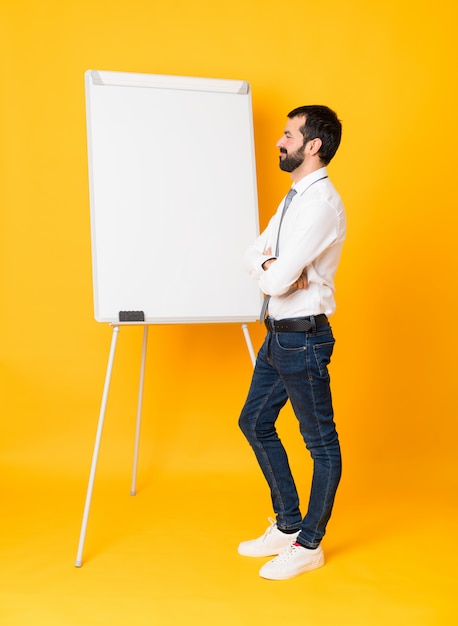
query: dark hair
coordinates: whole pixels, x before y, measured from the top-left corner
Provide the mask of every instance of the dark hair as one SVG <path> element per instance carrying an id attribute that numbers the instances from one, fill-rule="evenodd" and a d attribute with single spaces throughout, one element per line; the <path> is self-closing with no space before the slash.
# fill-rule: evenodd
<path id="1" fill-rule="evenodd" d="M 340 144 L 342 131 L 342 125 L 335 112 L 326 106 L 320 105 L 308 105 L 296 108 L 288 114 L 288 118 L 292 118 L 301 116 L 305 116 L 305 122 L 300 129 L 304 137 L 304 144 L 314 138 L 318 138 L 323 142 L 318 154 L 324 165 L 328 164 L 334 156 Z"/>

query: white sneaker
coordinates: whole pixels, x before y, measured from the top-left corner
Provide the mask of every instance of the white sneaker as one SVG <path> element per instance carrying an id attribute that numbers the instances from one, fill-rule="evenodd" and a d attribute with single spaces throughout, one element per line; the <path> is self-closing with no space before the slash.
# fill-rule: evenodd
<path id="1" fill-rule="evenodd" d="M 296 576 L 303 573 L 323 566 L 325 561 L 323 552 L 321 546 L 315 549 L 309 549 L 296 545 L 293 540 L 288 547 L 275 558 L 267 563 L 261 568 L 259 573 L 261 577 L 272 580 L 285 580 Z"/>
<path id="2" fill-rule="evenodd" d="M 241 542 L 238 547 L 238 553 L 244 556 L 261 557 L 271 556 L 280 554 L 287 546 L 297 538 L 299 531 L 292 534 L 286 534 L 278 529 L 276 522 L 269 517 L 270 526 L 260 538 Z"/>

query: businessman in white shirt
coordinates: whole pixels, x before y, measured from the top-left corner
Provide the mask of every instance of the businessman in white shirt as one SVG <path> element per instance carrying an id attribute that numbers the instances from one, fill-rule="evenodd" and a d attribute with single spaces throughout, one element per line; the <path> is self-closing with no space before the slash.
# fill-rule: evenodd
<path id="1" fill-rule="evenodd" d="M 330 108 L 320 105 L 298 107 L 289 113 L 283 135 L 276 145 L 280 151 L 280 169 L 290 173 L 293 185 L 265 230 L 248 249 L 245 256 L 246 270 L 266 295 L 265 303 L 267 335 L 258 355 L 250 389 L 239 420 L 240 427 L 252 447 L 269 487 L 276 518 L 261 537 L 240 543 L 238 550 L 241 555 L 257 557 L 276 556 L 262 566 L 259 573 L 262 577 L 275 580 L 287 579 L 324 565 L 324 555 L 321 545 L 331 513 L 341 474 L 341 458 L 339 441 L 335 426 L 328 369 L 335 341 L 328 318 L 335 312 L 334 280 L 346 232 L 345 211 L 340 197 L 330 180 L 326 168 L 338 149 L 341 137 L 341 123 Z M 285 449 L 277 434 L 275 424 L 280 411 L 289 398 L 298 421 L 301 434 L 313 461 L 313 474 L 307 512 L 304 517 L 300 511 L 298 494 Z"/>

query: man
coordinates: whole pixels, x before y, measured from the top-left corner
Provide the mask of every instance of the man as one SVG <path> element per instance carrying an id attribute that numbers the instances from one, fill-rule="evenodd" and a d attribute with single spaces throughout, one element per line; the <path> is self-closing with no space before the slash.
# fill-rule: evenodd
<path id="1" fill-rule="evenodd" d="M 268 332 L 258 355 L 250 389 L 239 420 L 240 427 L 252 447 L 269 486 L 276 519 L 261 537 L 239 544 L 238 553 L 247 556 L 278 556 L 263 565 L 259 573 L 261 577 L 276 580 L 287 579 L 324 565 L 324 558 L 321 544 L 332 509 L 341 474 L 340 447 L 334 421 L 328 369 L 335 341 L 327 318 L 335 311 L 334 279 L 346 231 L 346 217 L 341 199 L 328 177 L 326 167 L 336 153 L 341 137 L 341 124 L 334 112 L 325 106 L 313 105 L 297 108 L 289 113 L 284 133 L 276 145 L 280 150 L 280 169 L 290 173 L 293 183 L 284 215 L 282 203 L 264 231 L 247 251 L 245 257 L 246 269 L 267 296 L 268 316 L 265 320 Z M 302 518 L 298 495 L 285 450 L 278 436 L 275 425 L 279 412 L 289 399 L 298 420 L 302 436 L 313 461 L 313 475 L 307 514 Z"/>

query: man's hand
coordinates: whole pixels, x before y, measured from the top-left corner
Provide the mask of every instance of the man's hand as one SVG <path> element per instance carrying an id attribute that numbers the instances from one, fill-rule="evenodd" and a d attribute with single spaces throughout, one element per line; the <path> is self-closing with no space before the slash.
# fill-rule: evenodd
<path id="1" fill-rule="evenodd" d="M 309 284 L 308 282 L 306 268 L 305 268 L 302 273 L 300 277 L 298 279 L 292 286 L 298 290 L 301 289 L 308 289 Z"/>

